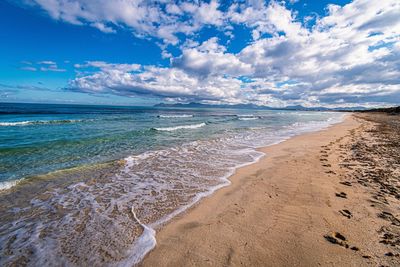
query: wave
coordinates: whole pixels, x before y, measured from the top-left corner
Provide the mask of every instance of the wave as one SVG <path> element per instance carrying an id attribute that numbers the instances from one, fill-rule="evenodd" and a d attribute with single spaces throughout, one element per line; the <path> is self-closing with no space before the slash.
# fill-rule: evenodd
<path id="1" fill-rule="evenodd" d="M 9 181 L 6 181 L 0 182 L 0 191 L 9 189 L 17 185 L 20 181 L 21 180 L 13 180 Z"/>
<path id="2" fill-rule="evenodd" d="M 205 124 L 207 123 L 198 123 L 200 124 L 184 125 L 176 126 L 172 127 L 168 127 L 152 128 L 153 129 L 159 131 L 173 131 L 183 129 L 193 129 L 200 128 L 207 125 Z"/>
<path id="3" fill-rule="evenodd" d="M 124 159 L 125 163 L 116 173 L 95 181 L 96 183 L 80 181 L 69 186 L 64 190 L 60 190 L 56 187 L 47 189 L 52 196 L 50 199 L 35 198 L 31 201 L 33 210 L 12 211 L 19 221 L 31 220 L 30 224 L 8 224 L 2 227 L 8 227 L 6 234 L 1 240 L 13 238 L 14 257 L 1 258 L 0 265 L 6 265 L 32 247 L 39 252 L 30 256 L 31 262 L 43 263 L 45 258 L 48 266 L 63 261 L 68 266 L 68 259 L 59 254 L 59 246 L 65 244 L 68 249 L 87 253 L 93 250 L 93 254 L 88 254 L 89 258 L 79 262 L 75 265 L 88 265 L 88 260 L 93 265 L 102 265 L 101 256 L 95 252 L 100 248 L 105 248 L 105 252 L 115 252 L 115 256 L 109 257 L 116 262 L 109 261 L 110 266 L 132 266 L 140 263 L 147 253 L 153 249 L 157 243 L 155 230 L 192 206 L 201 199 L 230 184 L 229 177 L 239 168 L 257 161 L 265 154 L 255 148 L 279 143 L 295 135 L 310 131 L 321 129 L 330 125 L 337 120 L 329 120 L 319 123 L 279 126 L 274 132 L 266 128 L 250 128 L 251 131 L 229 132 L 220 137 L 194 141 L 161 150 L 147 151 L 138 155 L 129 156 Z M 66 217 L 52 216 L 52 209 L 59 206 L 64 207 Z M 139 226 L 142 231 L 132 244 L 132 236 L 125 234 Z M 194 125 L 184 125 L 166 128 L 191 129 L 197 125 L 207 126 L 207 122 Z M 40 208 L 47 217 L 28 216 Z M 82 234 L 75 231 L 85 221 L 85 230 Z M 48 234 L 44 239 L 38 234 L 44 228 Z M 108 247 L 109 240 L 114 240 L 112 247 Z M 74 203 L 81 203 L 77 207 Z"/>
<path id="4" fill-rule="evenodd" d="M 239 120 L 247 121 L 248 120 L 256 120 L 260 118 L 257 117 L 239 117 Z"/>
<path id="5" fill-rule="evenodd" d="M 247 121 L 248 120 L 254 120 L 261 119 L 261 117 L 253 114 L 239 114 L 235 115 L 238 119 L 239 120 Z"/>
<path id="6" fill-rule="evenodd" d="M 181 163 L 183 161 L 182 157 L 193 163 L 192 156 L 199 156 L 199 154 L 190 153 L 191 149 L 197 152 L 215 156 L 209 161 L 225 170 L 214 178 L 220 182 L 210 186 L 206 186 L 194 194 L 186 203 L 172 211 L 159 218 L 155 221 L 144 224 L 138 220 L 132 206 L 132 212 L 135 219 L 142 227 L 144 231 L 136 241 L 131 249 L 130 258 L 120 262 L 121 266 L 139 264 L 149 251 L 155 247 L 157 243 L 155 230 L 169 221 L 176 216 L 184 212 L 202 199 L 212 194 L 216 191 L 231 184 L 229 177 L 233 175 L 237 169 L 254 163 L 260 160 L 265 154 L 255 148 L 278 144 L 294 136 L 304 133 L 323 129 L 334 123 L 342 120 L 342 118 L 334 119 L 329 118 L 325 121 L 313 121 L 309 123 L 302 123 L 290 125 L 286 128 L 281 129 L 278 134 L 265 135 L 265 132 L 256 132 L 265 128 L 258 127 L 249 129 L 253 130 L 248 139 L 241 135 L 235 135 L 225 140 L 221 139 L 210 141 L 197 141 L 187 144 L 185 148 L 175 148 L 171 150 L 151 151 L 135 156 L 130 156 L 125 159 L 126 163 L 124 172 L 128 173 L 133 169 L 139 169 L 140 164 L 151 164 L 151 161 L 160 162 L 159 157 L 164 159 L 168 158 L 173 161 Z M 189 177 L 204 178 L 207 182 L 207 176 L 195 175 L 186 173 L 185 177 Z M 222 155 L 228 157 L 231 164 L 221 163 L 225 160 L 218 161 Z M 188 184 L 194 187 L 201 185 L 195 183 L 202 180 L 198 179 Z M 243 159 L 235 158 L 234 155 L 246 155 L 250 157 Z M 259 119 L 259 117 L 240 117 L 250 119 Z M 158 184 L 158 188 L 164 184 Z M 195 147 L 190 149 L 191 144 Z M 196 167 L 200 170 L 205 168 Z M 183 171 L 188 170 L 182 167 Z M 180 127 L 170 127 L 169 129 Z M 234 145 L 229 149 L 229 145 Z M 173 152 L 179 152 L 175 155 Z M 194 160 L 194 162 L 203 162 Z M 152 169 L 148 167 L 143 169 Z M 181 175 L 175 175 L 176 178 Z M 167 164 L 171 165 L 172 161 Z M 266 140 L 262 140 L 264 136 Z M 230 144 L 232 142 L 237 144 Z M 163 181 L 166 179 L 159 179 Z"/>
<path id="7" fill-rule="evenodd" d="M 252 114 L 239 114 L 235 116 L 239 117 L 256 117 L 256 115 Z"/>
<path id="8" fill-rule="evenodd" d="M 28 121 L 10 122 L 0 122 L 0 126 L 21 126 L 32 125 L 51 124 L 65 124 L 70 123 L 81 122 L 84 120 L 51 120 L 47 121 L 41 120 L 37 120 L 35 121 Z"/>
<path id="9" fill-rule="evenodd" d="M 158 115 L 157 117 L 162 118 L 189 118 L 194 117 L 193 115 L 189 114 L 160 114 L 162 115 Z"/>

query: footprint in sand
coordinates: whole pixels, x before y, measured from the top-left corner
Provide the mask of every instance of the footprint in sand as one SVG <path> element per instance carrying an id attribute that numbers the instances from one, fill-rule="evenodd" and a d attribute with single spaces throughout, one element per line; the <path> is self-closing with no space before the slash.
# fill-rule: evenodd
<path id="1" fill-rule="evenodd" d="M 378 214 L 378 217 L 391 222 L 393 224 L 391 225 L 400 226 L 400 220 L 393 215 L 392 213 L 383 211 L 382 212 Z"/>
<path id="2" fill-rule="evenodd" d="M 354 251 L 358 251 L 360 250 L 358 247 L 354 246 L 349 247 L 348 241 L 345 236 L 341 234 L 338 232 L 334 232 L 323 236 L 329 242 L 333 244 L 339 245 L 345 247 L 345 248 L 349 248 Z"/>
<path id="3" fill-rule="evenodd" d="M 343 209 L 339 211 L 340 214 L 348 218 L 349 220 L 352 216 L 352 213 L 348 210 L 347 209 Z"/>
<path id="4" fill-rule="evenodd" d="M 349 248 L 349 246 L 346 241 L 347 241 L 345 237 L 341 234 L 339 232 L 335 232 L 330 234 L 324 235 L 324 238 L 329 242 L 333 244 L 336 244 L 344 247 Z"/>
<path id="5" fill-rule="evenodd" d="M 343 192 L 339 192 L 341 193 L 335 193 L 336 197 L 345 198 L 347 198 L 347 194 Z"/>
<path id="6" fill-rule="evenodd" d="M 347 181 L 342 181 L 344 182 L 340 182 L 340 184 L 348 186 L 352 186 L 351 182 Z"/>

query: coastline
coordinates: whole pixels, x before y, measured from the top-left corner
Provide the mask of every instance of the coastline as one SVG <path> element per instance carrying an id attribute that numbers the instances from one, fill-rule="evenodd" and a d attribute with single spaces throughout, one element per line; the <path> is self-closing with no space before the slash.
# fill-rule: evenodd
<path id="1" fill-rule="evenodd" d="M 303 132 L 282 139 L 274 143 L 269 144 L 263 147 L 256 148 L 252 149 L 259 155 L 254 158 L 252 162 L 247 162 L 231 168 L 224 176 L 220 178 L 221 183 L 215 186 L 211 187 L 208 191 L 198 194 L 192 201 L 169 214 L 150 224 L 142 224 L 136 216 L 133 208 L 132 211 L 133 216 L 138 223 L 144 229 L 143 233 L 134 244 L 134 248 L 132 254 L 127 259 L 119 263 L 123 266 L 131 264 L 136 265 L 140 265 L 147 256 L 157 245 L 157 230 L 161 229 L 175 219 L 178 218 L 184 214 L 189 210 L 197 206 L 206 198 L 213 196 L 218 191 L 226 187 L 231 186 L 232 182 L 231 178 L 236 175 L 239 170 L 246 167 L 252 166 L 267 156 L 266 149 L 272 146 L 278 145 L 293 138 L 304 135 L 325 130 L 335 125 L 343 123 L 348 114 L 342 116 L 341 121 L 325 126 L 316 130 L 312 130 L 308 129 Z"/>
<path id="2" fill-rule="evenodd" d="M 367 197 L 363 189 L 353 185 L 351 194 L 347 193 L 346 200 L 337 196 L 338 192 L 346 191 L 348 187 L 342 184 L 339 149 L 343 142 L 352 137 L 350 134 L 365 124 L 353 115 L 349 115 L 342 122 L 316 132 L 302 134 L 280 143 L 260 149 L 266 156 L 255 163 L 238 169 L 229 179 L 232 183 L 227 187 L 221 188 L 183 213 L 178 215 L 157 231 L 157 245 L 138 266 L 220 266 L 233 265 L 258 266 L 262 265 L 275 266 L 289 266 L 348 265 L 352 266 L 367 265 L 374 265 L 378 262 L 371 256 L 377 252 L 384 253 L 385 248 L 370 245 L 371 241 L 377 241 L 376 230 L 376 218 L 368 215 L 371 211 L 366 205 L 361 207 L 360 216 L 351 220 L 338 211 L 359 205 L 360 201 L 365 202 Z M 346 236 L 345 240 L 338 246 L 328 242 L 326 237 L 340 233 Z M 328 157 L 337 164 L 325 163 Z"/>
<path id="3" fill-rule="evenodd" d="M 229 129 L 217 119 L 214 126 L 197 133 L 204 141 L 187 142 L 180 146 L 130 155 L 121 160 L 79 165 L 75 167 L 51 171 L 43 175 L 29 176 L 19 181 L 18 185 L 1 192 L 2 206 L 0 210 L 2 214 L 1 243 L 6 245 L 1 248 L 3 253 L 0 262 L 7 264 L 21 264 L 29 262 L 55 262 L 60 261 L 77 265 L 110 263 L 121 266 L 131 266 L 138 263 L 156 243 L 154 229 L 158 229 L 170 219 L 194 205 L 205 196 L 209 196 L 216 190 L 230 184 L 229 178 L 238 168 L 252 164 L 260 159 L 265 154 L 257 148 L 282 142 L 295 136 L 327 127 L 342 120 L 342 114 L 321 113 L 268 113 L 250 123 L 244 123 L 228 118 Z M 189 138 L 189 131 L 173 135 L 169 139 L 174 140 L 177 135 Z M 160 135 L 168 139 L 169 134 L 157 133 Z M 179 166 L 176 170 L 170 169 L 170 165 Z M 173 124 L 185 125 L 185 122 L 178 121 Z M 222 132 L 228 132 L 227 136 L 218 136 Z M 145 128 L 154 134 L 150 127 Z M 110 225 L 116 226 L 110 231 Z M 61 227 L 66 231 L 58 231 Z M 155 176 L 153 170 L 158 170 Z M 153 183 L 148 183 L 149 177 Z M 246 115 L 233 115 L 237 117 Z M 253 114 L 247 116 L 253 118 Z"/>

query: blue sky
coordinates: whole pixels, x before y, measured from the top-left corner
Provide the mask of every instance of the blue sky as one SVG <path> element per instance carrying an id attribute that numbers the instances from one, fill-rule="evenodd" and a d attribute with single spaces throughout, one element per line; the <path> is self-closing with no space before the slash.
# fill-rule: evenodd
<path id="1" fill-rule="evenodd" d="M 0 37 L 0 102 L 75 103 L 134 105 L 149 105 L 160 102 L 249 103 L 273 106 L 283 106 L 297 104 L 308 106 L 379 106 L 400 103 L 400 4 L 397 0 L 315 1 L 166 1 L 156 2 L 133 0 L 117 1 L 97 0 L 12 0 L 0 2 Z"/>

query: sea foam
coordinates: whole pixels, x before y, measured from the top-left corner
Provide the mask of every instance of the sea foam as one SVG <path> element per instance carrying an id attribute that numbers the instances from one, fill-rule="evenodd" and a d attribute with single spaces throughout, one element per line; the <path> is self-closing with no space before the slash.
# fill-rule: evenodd
<path id="1" fill-rule="evenodd" d="M 260 117 L 253 114 L 239 114 L 235 116 L 239 117 L 238 118 L 238 119 L 243 121 L 254 120 L 260 119 Z"/>
<path id="2" fill-rule="evenodd" d="M 20 181 L 21 180 L 13 180 L 9 181 L 6 181 L 0 182 L 0 191 L 2 190 L 6 190 L 11 188 L 17 185 Z"/>
<path id="3" fill-rule="evenodd" d="M 189 114 L 162 114 L 157 116 L 160 118 L 189 118 L 194 117 L 193 115 Z"/>
<path id="4" fill-rule="evenodd" d="M 0 126 L 21 126 L 32 125 L 51 124 L 64 124 L 71 123 L 82 122 L 83 120 L 42 120 L 37 120 L 35 121 L 27 121 L 9 122 L 0 122 Z"/>
<path id="5" fill-rule="evenodd" d="M 247 121 L 248 120 L 256 120 L 260 118 L 257 117 L 239 117 L 239 120 Z"/>
<path id="6" fill-rule="evenodd" d="M 48 265 L 64 261 L 68 264 L 68 259 L 64 257 L 61 251 L 62 245 L 73 252 L 75 257 L 82 260 L 75 265 L 105 265 L 101 254 L 96 253 L 104 250 L 114 259 L 106 264 L 110 266 L 131 266 L 140 262 L 143 258 L 156 244 L 155 229 L 208 195 L 221 188 L 230 184 L 228 177 L 234 173 L 237 168 L 255 162 L 263 156 L 256 148 L 281 142 L 295 135 L 324 128 L 342 119 L 338 118 L 321 121 L 311 121 L 280 126 L 273 130 L 261 127 L 246 128 L 246 131 L 225 131 L 223 135 L 215 136 L 157 150 L 151 150 L 126 157 L 124 166 L 115 173 L 89 183 L 84 181 L 62 188 L 49 188 L 47 193 L 51 198 L 37 198 L 32 200 L 29 207 L 35 215 L 40 211 L 40 216 L 30 216 L 27 210 L 13 214 L 20 219 L 17 223 L 0 225 L 0 243 L 4 244 L 12 238 L 16 258 L 32 247 L 39 252 L 28 256 L 39 265 L 41 259 L 46 259 Z M 160 131 L 173 131 L 181 129 L 194 129 L 202 127 L 207 123 L 191 124 L 153 129 Z M 63 207 L 64 217 L 55 217 L 53 212 Z M 11 257 L 0 259 L 0 265 L 11 263 Z M 138 226 L 141 230 L 135 238 L 131 237 Z M 46 229 L 46 235 L 44 239 L 39 236 L 42 229 Z M 76 232 L 81 226 L 84 221 L 84 232 Z"/>
<path id="7" fill-rule="evenodd" d="M 161 131 L 174 131 L 184 129 L 195 129 L 200 128 L 207 125 L 205 124 L 207 123 L 200 123 L 198 124 L 186 125 L 182 125 L 170 127 L 165 127 L 153 128 L 154 130 Z"/>

